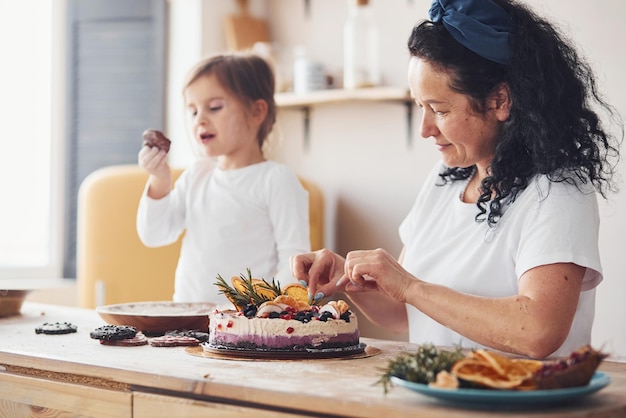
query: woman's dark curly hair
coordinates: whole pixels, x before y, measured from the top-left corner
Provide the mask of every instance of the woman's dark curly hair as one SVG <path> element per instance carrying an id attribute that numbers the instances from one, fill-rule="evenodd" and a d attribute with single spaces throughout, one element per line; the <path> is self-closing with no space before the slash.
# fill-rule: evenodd
<path id="1" fill-rule="evenodd" d="M 486 113 L 486 99 L 502 82 L 508 85 L 512 101 L 509 119 L 503 123 L 499 140 L 486 178 L 482 180 L 476 221 L 486 221 L 493 227 L 502 216 L 504 211 L 528 185 L 534 175 L 546 175 L 552 182 L 566 182 L 578 185 L 590 182 L 603 197 L 616 188 L 612 179 L 619 156 L 619 146 L 624 134 L 622 119 L 599 94 L 592 69 L 579 55 L 569 40 L 563 37 L 554 26 L 514 0 L 492 0 L 510 14 L 514 27 L 511 38 L 512 62 L 508 66 L 489 61 L 468 50 L 454 39 L 441 23 L 423 22 L 414 28 L 408 42 L 410 55 L 425 60 L 451 77 L 451 90 L 469 96 L 473 112 Z M 445 183 L 468 178 L 476 168 L 472 167 L 448 167 L 439 175 Z M 616 122 L 620 132 L 617 137 L 606 131 L 594 106 Z"/>

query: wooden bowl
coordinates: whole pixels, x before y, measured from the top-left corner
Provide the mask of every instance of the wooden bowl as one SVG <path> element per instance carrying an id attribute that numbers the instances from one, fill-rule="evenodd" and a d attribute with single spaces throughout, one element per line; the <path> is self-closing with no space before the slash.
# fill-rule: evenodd
<path id="1" fill-rule="evenodd" d="M 161 335 L 168 331 L 179 330 L 199 330 L 208 333 L 209 313 L 216 309 L 216 304 L 210 303 L 188 303 L 166 302 L 136 302 L 110 305 L 97 307 L 96 311 L 107 324 L 133 326 L 144 333 L 150 335 Z"/>
<path id="2" fill-rule="evenodd" d="M 5 317 L 17 315 L 20 313 L 22 305 L 24 301 L 30 290 L 0 290 L 0 317 Z"/>

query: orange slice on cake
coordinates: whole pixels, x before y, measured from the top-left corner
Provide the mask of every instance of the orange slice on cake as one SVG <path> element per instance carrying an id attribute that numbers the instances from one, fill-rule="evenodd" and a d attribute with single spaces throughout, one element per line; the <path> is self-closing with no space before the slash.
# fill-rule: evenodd
<path id="1" fill-rule="evenodd" d="M 277 297 L 273 300 L 273 302 L 290 306 L 294 309 L 297 309 L 298 303 L 298 301 L 294 298 L 288 295 L 283 294 Z"/>
<path id="2" fill-rule="evenodd" d="M 296 311 L 307 311 L 311 310 L 311 306 L 306 302 L 300 301 L 298 299 L 296 307 Z"/>
<path id="3" fill-rule="evenodd" d="M 285 286 L 282 290 L 284 295 L 287 295 L 298 301 L 308 303 L 308 289 L 301 284 L 297 283 L 293 283 Z"/>
<path id="4" fill-rule="evenodd" d="M 231 282 L 236 291 L 242 294 L 246 294 L 247 293 L 247 289 L 243 278 L 237 276 L 233 276 L 232 278 L 231 276 Z"/>
<path id="5" fill-rule="evenodd" d="M 272 290 L 267 283 L 260 279 L 256 278 L 251 278 L 252 287 L 255 293 L 267 300 L 272 300 L 278 296 L 275 291 Z M 249 288 L 245 282 L 246 280 L 241 277 L 234 276 L 230 279 L 233 286 L 239 293 L 244 294 L 249 294 Z"/>
<path id="6" fill-rule="evenodd" d="M 267 283 L 260 279 L 252 278 L 252 284 L 254 289 L 257 294 L 268 300 L 272 300 L 278 296 L 279 296 L 275 291 L 271 289 Z"/>

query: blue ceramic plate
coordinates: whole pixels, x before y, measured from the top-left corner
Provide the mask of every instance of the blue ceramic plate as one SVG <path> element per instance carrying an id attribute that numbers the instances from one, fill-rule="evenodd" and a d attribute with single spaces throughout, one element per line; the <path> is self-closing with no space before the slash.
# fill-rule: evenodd
<path id="1" fill-rule="evenodd" d="M 596 372 L 587 386 L 562 389 L 522 391 L 477 389 L 450 389 L 434 388 L 427 385 L 408 381 L 395 377 L 391 377 L 391 383 L 425 395 L 450 402 L 493 405 L 495 404 L 517 406 L 524 405 L 551 404 L 579 398 L 593 393 L 607 386 L 610 382 L 610 378 L 606 373 Z"/>

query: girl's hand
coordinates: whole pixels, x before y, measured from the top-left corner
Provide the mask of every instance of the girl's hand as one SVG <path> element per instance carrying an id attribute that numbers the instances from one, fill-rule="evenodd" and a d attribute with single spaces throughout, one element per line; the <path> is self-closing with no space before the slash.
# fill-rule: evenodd
<path id="1" fill-rule="evenodd" d="M 409 286 L 417 280 L 404 269 L 394 257 L 381 248 L 376 250 L 358 251 L 353 251 L 348 253 L 344 267 L 345 271 L 345 277 L 349 282 L 345 287 L 345 291 L 350 293 L 355 292 L 371 291 L 374 290 L 380 292 L 401 303 L 406 303 L 406 294 Z"/>
<path id="2" fill-rule="evenodd" d="M 170 191 L 171 183 L 171 170 L 167 162 L 167 152 L 156 147 L 143 146 L 138 155 L 138 165 L 150 174 L 148 181 L 148 188 L 147 195 L 151 198 L 156 199 L 160 199 L 167 195 Z"/>
<path id="3" fill-rule="evenodd" d="M 171 171 L 167 161 L 167 152 L 159 149 L 158 147 L 143 146 L 138 155 L 138 165 L 151 175 L 161 179 L 168 179 L 171 175 Z"/>
<path id="4" fill-rule="evenodd" d="M 293 276 L 301 282 L 305 283 L 309 290 L 309 299 L 317 301 L 338 291 L 342 291 L 344 287 L 337 285 L 343 275 L 344 258 L 327 249 L 322 249 L 315 252 L 296 255 L 291 258 L 291 268 Z"/>

